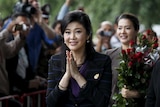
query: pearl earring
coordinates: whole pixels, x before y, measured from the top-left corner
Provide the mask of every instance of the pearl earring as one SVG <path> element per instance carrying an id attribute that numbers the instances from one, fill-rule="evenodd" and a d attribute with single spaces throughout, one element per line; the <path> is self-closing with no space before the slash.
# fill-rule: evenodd
<path id="1" fill-rule="evenodd" d="M 88 43 L 91 41 L 87 40 L 87 44 Z"/>

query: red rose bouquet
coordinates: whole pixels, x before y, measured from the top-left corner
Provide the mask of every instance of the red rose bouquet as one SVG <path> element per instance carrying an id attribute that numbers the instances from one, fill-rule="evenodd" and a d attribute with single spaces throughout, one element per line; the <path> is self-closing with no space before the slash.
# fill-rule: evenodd
<path id="1" fill-rule="evenodd" d="M 120 55 L 120 59 L 121 59 L 118 70 L 118 78 L 117 85 L 118 89 L 122 89 L 125 85 L 127 89 L 133 90 L 137 90 L 141 95 L 145 95 L 146 94 L 146 90 L 148 86 L 150 78 L 151 71 L 154 64 L 159 58 L 159 51 L 157 50 L 158 44 L 158 40 L 156 36 L 150 37 L 151 36 L 151 30 L 147 30 L 146 33 L 147 34 L 139 34 L 137 39 L 138 39 L 137 43 L 133 42 L 135 41 L 130 41 L 130 48 L 129 48 L 126 50 L 122 50 L 121 54 Z M 115 93 L 113 97 L 113 99 L 115 102 L 116 103 L 111 106 L 114 107 L 132 107 L 136 106 L 136 104 L 135 100 L 131 98 L 129 99 L 122 97 L 121 93 Z"/>

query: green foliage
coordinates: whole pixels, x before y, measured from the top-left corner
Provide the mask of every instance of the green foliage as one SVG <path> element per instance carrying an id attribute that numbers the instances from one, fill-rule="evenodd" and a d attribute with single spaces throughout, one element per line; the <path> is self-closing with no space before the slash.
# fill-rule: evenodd
<path id="1" fill-rule="evenodd" d="M 158 0 L 73 0 L 70 9 L 71 10 L 77 9 L 79 6 L 83 6 L 85 10 L 86 13 L 88 13 L 91 19 L 93 27 L 94 33 L 99 26 L 100 22 L 105 21 L 103 20 L 108 20 L 112 22 L 114 22 L 115 18 L 116 17 L 122 13 L 125 12 L 130 12 L 138 16 L 139 19 L 141 23 L 146 25 L 146 27 L 151 27 L 153 23 L 154 24 L 158 24 L 160 23 L 159 18 L 160 20 L 160 15 L 158 10 L 160 10 L 160 1 Z M 58 12 L 65 1 L 66 0 L 39 0 L 41 4 L 42 5 L 46 3 L 49 3 L 52 7 L 52 12 L 50 21 L 51 23 L 54 22 L 55 18 L 58 13 Z M 13 5 L 19 0 L 0 0 L 0 17 L 4 18 L 12 13 L 12 11 Z"/>
<path id="2" fill-rule="evenodd" d="M 13 7 L 16 2 L 16 0 L 0 0 L 0 18 L 4 18 L 8 16 L 10 16 L 11 12 L 12 14 Z"/>

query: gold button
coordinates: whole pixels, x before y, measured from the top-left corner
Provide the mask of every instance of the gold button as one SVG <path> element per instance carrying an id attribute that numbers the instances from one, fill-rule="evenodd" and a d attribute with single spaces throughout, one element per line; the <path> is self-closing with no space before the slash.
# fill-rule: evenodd
<path id="1" fill-rule="evenodd" d="M 94 77 L 94 79 L 98 79 L 99 78 L 99 74 L 95 74 Z"/>

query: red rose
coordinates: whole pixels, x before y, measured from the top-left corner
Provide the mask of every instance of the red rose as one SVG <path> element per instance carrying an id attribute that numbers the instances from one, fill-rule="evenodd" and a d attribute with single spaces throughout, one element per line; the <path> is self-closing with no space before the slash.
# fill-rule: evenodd
<path id="1" fill-rule="evenodd" d="M 132 39 L 129 43 L 129 46 L 132 47 L 133 47 L 133 46 L 135 43 Z"/>
<path id="2" fill-rule="evenodd" d="M 138 59 L 136 54 L 135 53 L 132 57 L 132 59 L 138 60 L 136 59 Z"/>
<path id="3" fill-rule="evenodd" d="M 143 54 L 144 53 L 138 52 L 137 51 L 138 58 L 142 58 Z"/>
<path id="4" fill-rule="evenodd" d="M 147 35 L 150 35 L 152 31 L 153 30 L 147 29 L 149 30 L 146 30 Z"/>
<path id="5" fill-rule="evenodd" d="M 128 67 L 132 67 L 133 63 L 131 60 L 128 64 Z"/>
<path id="6" fill-rule="evenodd" d="M 132 48 L 128 48 L 130 49 L 127 49 L 127 54 L 129 55 L 133 52 Z"/>
<path id="7" fill-rule="evenodd" d="M 158 38 L 156 37 L 154 37 L 153 40 L 153 42 L 158 42 Z"/>
<path id="8" fill-rule="evenodd" d="M 144 53 L 138 52 L 134 55 L 135 60 L 136 58 L 137 60 L 142 58 L 143 54 Z"/>
<path id="9" fill-rule="evenodd" d="M 144 40 L 146 39 L 146 35 L 143 34 L 142 37 L 143 41 Z"/>
<path id="10" fill-rule="evenodd" d="M 158 47 L 158 43 L 154 43 L 152 46 L 154 50 L 155 49 Z"/>
<path id="11" fill-rule="evenodd" d="M 137 62 L 141 62 L 142 60 L 143 59 L 139 58 L 138 57 Z"/>
<path id="12" fill-rule="evenodd" d="M 126 51 L 122 49 L 122 51 L 121 51 L 124 56 L 126 53 Z"/>
<path id="13" fill-rule="evenodd" d="M 135 52 L 135 48 L 131 48 L 131 51 L 134 52 Z"/>

